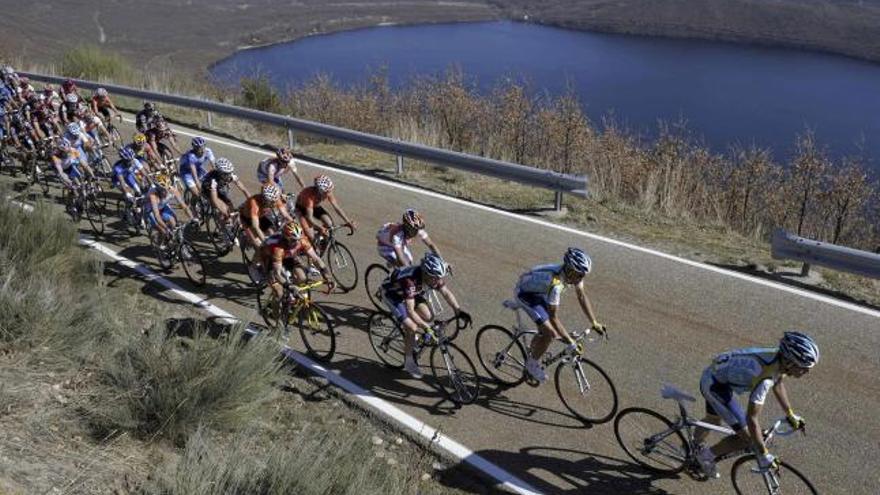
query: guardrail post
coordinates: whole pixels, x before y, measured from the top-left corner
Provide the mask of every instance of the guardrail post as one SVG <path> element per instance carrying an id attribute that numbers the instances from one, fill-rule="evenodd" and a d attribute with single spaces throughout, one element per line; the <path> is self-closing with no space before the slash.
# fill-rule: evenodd
<path id="1" fill-rule="evenodd" d="M 562 191 L 557 191 L 555 192 L 554 203 L 554 208 L 556 212 L 561 212 L 563 207 L 563 195 Z"/>
<path id="2" fill-rule="evenodd" d="M 403 174 L 404 169 L 403 162 L 403 158 L 401 155 L 397 155 L 396 159 L 397 169 L 396 173 L 399 175 Z"/>
<path id="3" fill-rule="evenodd" d="M 288 148 L 292 151 L 295 147 L 296 143 L 295 136 L 292 128 L 287 128 Z"/>
<path id="4" fill-rule="evenodd" d="M 811 266 L 809 263 L 804 263 L 800 274 L 801 277 L 808 277 Z"/>
<path id="5" fill-rule="evenodd" d="M 212 112 L 207 112 L 206 115 L 207 125 L 208 129 L 213 128 L 213 117 Z"/>

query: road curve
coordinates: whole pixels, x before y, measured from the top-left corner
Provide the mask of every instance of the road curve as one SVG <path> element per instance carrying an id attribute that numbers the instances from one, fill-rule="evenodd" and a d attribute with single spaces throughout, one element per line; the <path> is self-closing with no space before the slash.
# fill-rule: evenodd
<path id="1" fill-rule="evenodd" d="M 874 493 L 879 482 L 876 457 L 880 443 L 880 420 L 872 413 L 880 408 L 880 317 L 873 311 L 859 311 L 739 276 L 733 276 L 600 240 L 395 184 L 300 163 L 304 178 L 329 172 L 344 207 L 362 227 L 354 236 L 341 238 L 353 251 L 361 269 L 378 260 L 373 236 L 380 224 L 397 219 L 404 207 L 415 207 L 425 214 L 430 234 L 456 268 L 451 287 L 476 320 L 474 330 L 488 323 L 508 324 L 512 316 L 499 303 L 509 296 L 519 273 L 533 264 L 556 261 L 567 246 L 578 245 L 590 251 L 595 267 L 585 283 L 600 317 L 612 330 L 608 344 L 594 344 L 587 353 L 608 372 L 617 387 L 621 408 L 638 405 L 672 414 L 674 409 L 658 397 L 661 384 L 672 383 L 697 396 L 699 375 L 714 354 L 735 347 L 772 344 L 784 329 L 801 328 L 813 335 L 821 346 L 824 361 L 804 379 L 788 381 L 794 408 L 808 419 L 810 435 L 780 442 L 778 452 L 806 473 L 822 493 Z M 537 389 L 526 385 L 506 390 L 489 385 L 478 403 L 458 410 L 427 384 L 383 367 L 370 347 L 365 329 L 370 306 L 361 284 L 350 294 L 325 297 L 327 306 L 342 328 L 332 368 L 398 407 L 449 434 L 479 454 L 546 493 L 731 493 L 726 464 L 721 464 L 722 479 L 706 484 L 687 477 L 660 479 L 649 476 L 628 460 L 617 444 L 611 423 L 586 428 L 561 405 L 551 381 Z M 210 263 L 208 288 L 197 290 L 178 272 L 168 277 L 233 314 L 259 320 L 236 252 Z M 231 159 L 248 187 L 256 191 L 255 165 L 266 153 L 209 137 L 214 154 Z M 100 241 L 114 245 L 122 255 L 155 267 L 155 261 L 144 237 L 134 239 L 110 230 Z M 570 329 L 583 325 L 575 299 L 568 293 L 562 311 Z M 481 371 L 473 344 L 475 330 L 457 339 Z M 764 418 L 768 420 L 781 414 L 771 398 Z M 184 144 L 194 131 L 179 127 Z M 123 135 L 133 132 L 126 124 Z M 699 402 L 693 409 L 702 412 Z"/>

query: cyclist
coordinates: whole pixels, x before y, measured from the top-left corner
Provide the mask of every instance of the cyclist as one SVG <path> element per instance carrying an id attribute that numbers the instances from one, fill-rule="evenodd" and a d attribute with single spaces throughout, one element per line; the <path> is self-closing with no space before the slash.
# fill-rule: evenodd
<path id="1" fill-rule="evenodd" d="M 157 117 L 154 121 L 154 125 L 149 129 L 145 133 L 149 144 L 159 156 L 171 156 L 172 152 L 175 156 L 182 154 L 178 146 L 175 134 L 168 125 L 165 119 L 161 117 Z M 167 142 L 170 146 L 170 148 L 165 143 Z"/>
<path id="2" fill-rule="evenodd" d="M 409 247 L 415 237 L 419 237 L 434 254 L 442 257 L 437 246 L 433 242 L 425 229 L 425 224 L 421 215 L 415 209 L 407 209 L 404 213 L 400 223 L 386 223 L 377 233 L 378 254 L 392 266 L 399 267 L 404 267 L 412 264 L 413 258 Z"/>
<path id="3" fill-rule="evenodd" d="M 269 216 L 276 211 L 283 219 L 281 223 L 294 221 L 288 211 L 280 190 L 277 186 L 271 184 L 263 186 L 261 194 L 250 195 L 238 211 L 241 223 L 244 227 L 249 240 L 255 247 L 260 247 L 267 237 L 267 233 L 271 235 L 276 227 Z"/>
<path id="4" fill-rule="evenodd" d="M 66 139 L 62 138 L 58 142 L 56 147 L 53 151 L 51 157 L 54 166 L 63 183 L 68 187 L 72 187 L 79 184 L 82 174 L 79 168 L 86 166 L 79 151 Z"/>
<path id="5" fill-rule="evenodd" d="M 430 252 L 425 254 L 419 265 L 411 266 L 392 272 L 382 285 L 383 300 L 405 334 L 404 345 L 405 360 L 404 369 L 414 378 L 421 378 L 421 373 L 413 352 L 416 331 L 421 328 L 430 335 L 434 333 L 430 325 L 432 317 L 430 308 L 424 296 L 426 286 L 440 293 L 464 325 L 471 325 L 472 317 L 463 310 L 452 292 L 444 283 L 448 272 L 448 266 L 440 256 Z"/>
<path id="6" fill-rule="evenodd" d="M 191 150 L 184 154 L 179 161 L 179 174 L 185 186 L 196 199 L 201 194 L 199 183 L 206 173 L 205 166 L 206 163 L 214 164 L 214 155 L 211 149 L 207 147 L 205 139 L 201 137 L 194 137 L 191 143 Z"/>
<path id="7" fill-rule="evenodd" d="M 118 189 L 125 195 L 126 199 L 131 200 L 135 197 L 142 195 L 140 181 L 143 180 L 144 168 L 144 164 L 137 159 L 134 151 L 127 147 L 121 149 L 119 152 L 120 159 L 113 165 L 111 181 L 112 185 Z"/>
<path id="8" fill-rule="evenodd" d="M 284 173 L 289 171 L 294 177 L 299 184 L 301 189 L 306 188 L 305 184 L 297 171 L 295 161 L 290 150 L 284 147 L 276 148 L 276 156 L 272 158 L 267 158 L 259 163 L 257 169 L 257 177 L 260 184 L 265 185 L 274 182 L 280 189 L 284 190 L 283 182 L 281 177 Z"/>
<path id="9" fill-rule="evenodd" d="M 299 259 L 299 255 L 305 255 L 320 271 L 328 290 L 332 290 L 334 286 L 331 275 L 326 265 L 317 254 L 307 239 L 303 235 L 300 225 L 295 221 L 285 223 L 280 232 L 267 237 L 260 249 L 259 263 L 262 267 L 276 298 L 280 300 L 283 293 L 283 283 L 291 284 L 290 274 L 293 274 L 293 282 L 299 284 L 307 281 L 306 271 L 308 267 Z"/>
<path id="10" fill-rule="evenodd" d="M 727 437 L 711 448 L 702 445 L 710 431 L 700 427 L 695 431 L 694 440 L 701 445 L 697 453 L 697 458 L 705 474 L 711 478 L 717 477 L 716 458 L 751 445 L 754 449 L 760 468 L 765 469 L 774 465 L 776 459 L 766 448 L 758 417 L 762 410 L 768 392 L 772 389 L 790 424 L 795 428 L 802 428 L 805 424 L 803 418 L 794 413 L 784 384 L 785 377 L 800 378 L 818 363 L 820 356 L 818 346 L 811 337 L 798 331 L 789 331 L 784 333 L 777 348 L 747 348 L 722 353 L 715 357 L 711 365 L 704 370 L 700 382 L 700 390 L 706 401 L 706 416 L 702 421 L 720 425 L 724 420 L 737 434 Z M 734 395 L 749 393 L 747 412 L 743 412 Z"/>
<path id="11" fill-rule="evenodd" d="M 109 145 L 111 137 L 102 120 L 87 107 L 81 107 L 77 114 L 82 129 L 99 146 L 104 146 L 100 143 L 106 143 Z M 100 140 L 103 137 L 105 141 Z"/>
<path id="12" fill-rule="evenodd" d="M 326 199 L 338 214 L 345 220 L 345 224 L 354 231 L 357 227 L 356 223 L 347 216 L 339 204 L 333 193 L 334 185 L 331 179 L 325 175 L 319 175 L 314 180 L 314 185 L 305 188 L 300 191 L 296 199 L 296 213 L 301 224 L 310 240 L 320 251 L 321 247 L 314 243 L 315 237 L 313 227 L 317 227 L 322 235 L 326 235 L 328 229 L 333 227 L 333 221 L 329 214 L 320 204 Z M 318 219 L 324 226 L 318 226 Z"/>
<path id="13" fill-rule="evenodd" d="M 585 291 L 583 281 L 585 275 L 591 271 L 592 262 L 590 258 L 582 249 L 571 247 L 565 253 L 562 264 L 548 264 L 536 266 L 520 276 L 515 290 L 517 298 L 524 310 L 538 327 L 539 333 L 532 340 L 529 356 L 526 361 L 526 369 L 532 377 L 540 382 L 545 382 L 547 377 L 540 360 L 554 338 L 564 339 L 571 346 L 576 347 L 576 343 L 562 324 L 558 312 L 562 293 L 568 285 L 574 286 L 582 311 L 591 323 L 591 328 L 601 334 L 605 335 L 605 328 L 597 319 L 591 303 Z"/>
<path id="14" fill-rule="evenodd" d="M 241 191 L 246 199 L 251 196 L 246 187 L 234 173 L 234 166 L 231 161 L 222 157 L 216 160 L 215 169 L 207 173 L 202 180 L 201 185 L 201 190 L 203 195 L 220 214 L 224 221 L 229 218 L 229 211 L 234 209 L 233 203 L 229 196 L 229 186 L 231 182 Z"/>
<path id="15" fill-rule="evenodd" d="M 105 122 L 109 124 L 111 117 L 115 116 L 121 123 L 122 117 L 109 95 L 108 91 L 104 88 L 99 87 L 94 92 L 90 102 L 90 108 L 94 114 L 103 116 Z"/>
<path id="16" fill-rule="evenodd" d="M 136 156 L 140 161 L 153 167 L 157 167 L 164 165 L 159 157 L 151 147 L 147 145 L 147 139 L 145 135 L 138 132 L 133 137 L 132 142 L 127 146 L 134 151 Z"/>
<path id="17" fill-rule="evenodd" d="M 76 113 L 80 106 L 81 99 L 77 93 L 64 93 L 60 111 L 60 115 L 62 122 L 66 124 L 72 122 L 76 121 Z"/>
<path id="18" fill-rule="evenodd" d="M 153 119 L 158 113 L 153 102 L 145 101 L 143 105 L 143 109 L 138 112 L 135 117 L 136 128 L 138 132 L 145 133 L 148 129 L 152 127 Z"/>
<path id="19" fill-rule="evenodd" d="M 147 218 L 151 226 L 158 229 L 160 233 L 164 235 L 166 239 L 170 236 L 171 230 L 177 226 L 177 218 L 171 206 L 171 202 L 175 201 L 182 206 L 187 216 L 190 220 L 194 219 L 192 212 L 189 207 L 185 204 L 176 188 L 169 187 L 156 183 L 145 193 L 146 201 Z"/>

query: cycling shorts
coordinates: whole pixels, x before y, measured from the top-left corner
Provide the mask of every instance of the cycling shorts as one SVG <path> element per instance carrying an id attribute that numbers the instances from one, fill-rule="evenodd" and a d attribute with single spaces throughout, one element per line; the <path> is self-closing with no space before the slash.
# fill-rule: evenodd
<path id="1" fill-rule="evenodd" d="M 160 213 L 163 221 L 167 223 L 171 221 L 172 219 L 176 220 L 176 216 L 170 206 L 167 205 L 160 209 Z M 152 209 L 148 205 L 147 214 L 147 218 L 149 222 L 152 227 L 157 227 L 157 222 Z"/>
<path id="2" fill-rule="evenodd" d="M 295 210 L 301 225 L 304 228 L 310 228 L 311 226 L 310 222 L 306 218 L 304 209 L 297 205 Z M 320 221 L 322 217 L 326 215 L 329 216 L 329 214 L 323 207 L 319 206 L 313 206 L 313 216 L 315 219 Z"/>
<path id="3" fill-rule="evenodd" d="M 110 119 L 111 115 L 110 107 L 109 106 L 105 106 L 103 107 L 99 107 L 98 109 L 99 113 L 103 115 L 105 118 Z"/>
<path id="4" fill-rule="evenodd" d="M 386 293 L 383 293 L 383 301 L 391 313 L 396 322 L 401 323 L 409 317 L 406 303 L 406 299 L 390 296 Z M 414 303 L 416 307 L 421 304 L 427 304 L 427 301 L 421 293 L 415 297 Z"/>
<path id="5" fill-rule="evenodd" d="M 522 292 L 518 292 L 516 296 L 518 300 L 522 305 L 524 311 L 537 325 L 541 325 L 549 320 L 549 304 L 546 297 L 538 294 Z"/>
<path id="6" fill-rule="evenodd" d="M 259 228 L 264 234 L 268 231 L 274 229 L 274 225 L 270 218 L 264 216 L 259 218 Z M 253 224 L 250 217 L 246 217 L 240 214 L 239 213 L 239 217 L 242 225 L 249 229 L 253 229 Z"/>
<path id="7" fill-rule="evenodd" d="M 736 399 L 734 391 L 730 385 L 717 382 L 710 367 L 703 372 L 700 383 L 700 390 L 706 401 L 706 414 L 721 417 L 735 431 L 739 431 L 745 427 L 746 423 L 746 419 L 745 414 L 741 406 Z"/>

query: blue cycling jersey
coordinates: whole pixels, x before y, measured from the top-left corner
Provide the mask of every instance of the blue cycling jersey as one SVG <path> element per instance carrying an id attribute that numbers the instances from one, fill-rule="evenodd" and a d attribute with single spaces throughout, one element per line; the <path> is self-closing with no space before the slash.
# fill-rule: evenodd
<path id="1" fill-rule="evenodd" d="M 185 176 L 191 175 L 191 166 L 195 166 L 197 173 L 201 178 L 205 173 L 204 165 L 209 161 L 214 163 L 214 156 L 212 151 L 210 148 L 206 148 L 203 154 L 200 158 L 191 150 L 181 157 L 179 163 L 179 172 L 181 176 L 187 175 Z"/>

